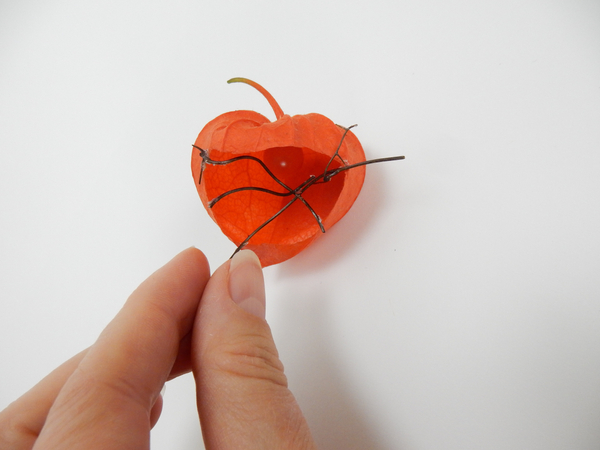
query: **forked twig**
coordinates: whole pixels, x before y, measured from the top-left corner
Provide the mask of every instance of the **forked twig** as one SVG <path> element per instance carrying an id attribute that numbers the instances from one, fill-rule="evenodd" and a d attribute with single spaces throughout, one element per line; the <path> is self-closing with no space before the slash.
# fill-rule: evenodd
<path id="1" fill-rule="evenodd" d="M 324 170 L 325 175 L 323 179 L 326 183 L 330 178 L 326 175 L 329 168 L 329 167 L 337 155 L 338 159 L 339 158 L 343 165 L 345 165 L 345 161 L 339 156 L 339 151 L 346 136 L 348 132 L 351 129 L 357 126 L 357 124 L 355 124 L 348 127 L 345 127 L 338 125 L 337 126 L 345 130 L 340 141 L 336 150 L 332 156 L 331 157 Z"/>
<path id="2" fill-rule="evenodd" d="M 193 147 L 199 150 L 202 161 L 198 184 L 200 184 L 206 164 L 215 165 L 224 165 L 243 160 L 249 160 L 258 163 L 271 178 L 284 188 L 285 192 L 280 192 L 265 188 L 249 186 L 232 189 L 221 194 L 208 202 L 208 207 L 212 208 L 218 201 L 229 195 L 244 191 L 257 191 L 280 197 L 294 196 L 291 200 L 272 216 L 260 225 L 245 238 L 238 246 L 231 257 L 244 248 L 255 235 L 285 211 L 295 202 L 299 200 L 307 207 L 317 222 L 322 233 L 326 231 L 320 217 L 302 196 L 305 191 L 315 184 L 320 184 L 328 182 L 335 176 L 344 171 L 366 165 L 383 162 L 402 160 L 405 156 L 398 156 L 379 158 L 348 165 L 339 155 L 339 151 L 348 131 L 358 125 L 353 125 L 349 127 L 341 127 L 345 130 L 336 150 L 328 162 L 322 174 L 316 176 L 312 175 L 297 187 L 292 189 L 274 175 L 261 159 L 248 155 L 244 155 L 221 161 L 214 160 L 210 158 L 207 151 L 195 145 Z M 337 155 L 343 165 L 335 169 L 329 170 L 331 164 Z"/>

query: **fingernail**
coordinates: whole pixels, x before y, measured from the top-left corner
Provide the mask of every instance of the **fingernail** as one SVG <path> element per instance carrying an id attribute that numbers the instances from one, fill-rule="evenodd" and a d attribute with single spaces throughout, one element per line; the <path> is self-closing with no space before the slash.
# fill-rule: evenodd
<path id="1" fill-rule="evenodd" d="M 236 304 L 246 311 L 260 318 L 265 318 L 265 295 L 264 280 L 259 258 L 251 250 L 241 250 L 233 256 L 230 262 L 229 273 L 229 288 L 231 297 Z"/>

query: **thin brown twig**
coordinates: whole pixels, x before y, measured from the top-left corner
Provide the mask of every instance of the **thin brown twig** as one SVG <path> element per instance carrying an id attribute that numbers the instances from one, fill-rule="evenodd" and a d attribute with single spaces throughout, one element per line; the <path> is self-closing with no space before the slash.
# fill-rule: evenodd
<path id="1" fill-rule="evenodd" d="M 317 176 L 313 175 L 302 183 L 297 188 L 292 189 L 276 177 L 263 161 L 253 156 L 247 155 L 243 155 L 226 160 L 220 161 L 211 159 L 207 150 L 201 148 L 195 145 L 192 146 L 199 150 L 202 161 L 201 171 L 198 182 L 200 185 L 204 169 L 206 164 L 215 165 L 225 165 L 237 162 L 243 160 L 249 160 L 258 163 L 267 174 L 275 181 L 285 189 L 285 192 L 279 192 L 269 189 L 251 186 L 236 188 L 225 192 L 210 200 L 208 204 L 210 209 L 220 200 L 229 195 L 244 191 L 256 191 L 282 197 L 290 196 L 294 196 L 291 200 L 272 216 L 260 225 L 245 238 L 238 246 L 231 257 L 245 247 L 254 236 L 291 206 L 295 201 L 300 200 L 307 208 L 311 213 L 317 222 L 322 233 L 326 231 L 323 225 L 321 218 L 302 196 L 305 191 L 315 184 L 320 184 L 328 182 L 335 176 L 344 171 L 366 165 L 377 163 L 401 160 L 405 158 L 404 156 L 397 156 L 380 158 L 368 160 L 353 164 L 347 165 L 339 155 L 339 151 L 346 135 L 350 129 L 357 125 L 353 125 L 349 127 L 340 127 L 345 130 L 338 146 L 336 150 L 325 167 L 323 173 Z M 342 160 L 343 165 L 335 169 L 329 170 L 330 165 L 336 156 Z"/>

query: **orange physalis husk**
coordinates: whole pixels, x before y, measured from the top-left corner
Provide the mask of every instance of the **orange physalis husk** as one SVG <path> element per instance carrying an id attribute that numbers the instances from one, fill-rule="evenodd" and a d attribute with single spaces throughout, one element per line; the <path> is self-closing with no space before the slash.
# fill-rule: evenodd
<path id="1" fill-rule="evenodd" d="M 275 113 L 277 121 L 271 122 L 259 113 L 242 110 L 225 113 L 210 121 L 201 131 L 195 143 L 192 155 L 192 172 L 200 198 L 208 213 L 226 236 L 239 247 L 255 251 L 264 267 L 282 262 L 296 255 L 342 218 L 354 203 L 362 187 L 365 175 L 365 154 L 359 141 L 349 128 L 340 127 L 324 116 L 316 113 L 291 116 L 284 113 L 270 94 L 255 82 L 242 78 L 234 78 L 227 82 L 244 82 L 256 88 L 267 98 Z"/>

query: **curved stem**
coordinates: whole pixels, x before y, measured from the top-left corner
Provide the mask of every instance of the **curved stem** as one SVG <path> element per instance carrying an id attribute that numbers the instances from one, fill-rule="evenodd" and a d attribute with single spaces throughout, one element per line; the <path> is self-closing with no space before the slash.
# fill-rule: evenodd
<path id="1" fill-rule="evenodd" d="M 284 114 L 282 110 L 278 104 L 269 92 L 260 85 L 253 81 L 246 78 L 239 77 L 235 77 L 227 81 L 227 83 L 231 83 L 240 82 L 245 83 L 253 87 L 259 91 L 267 100 L 275 113 L 276 119 L 280 119 Z"/>

